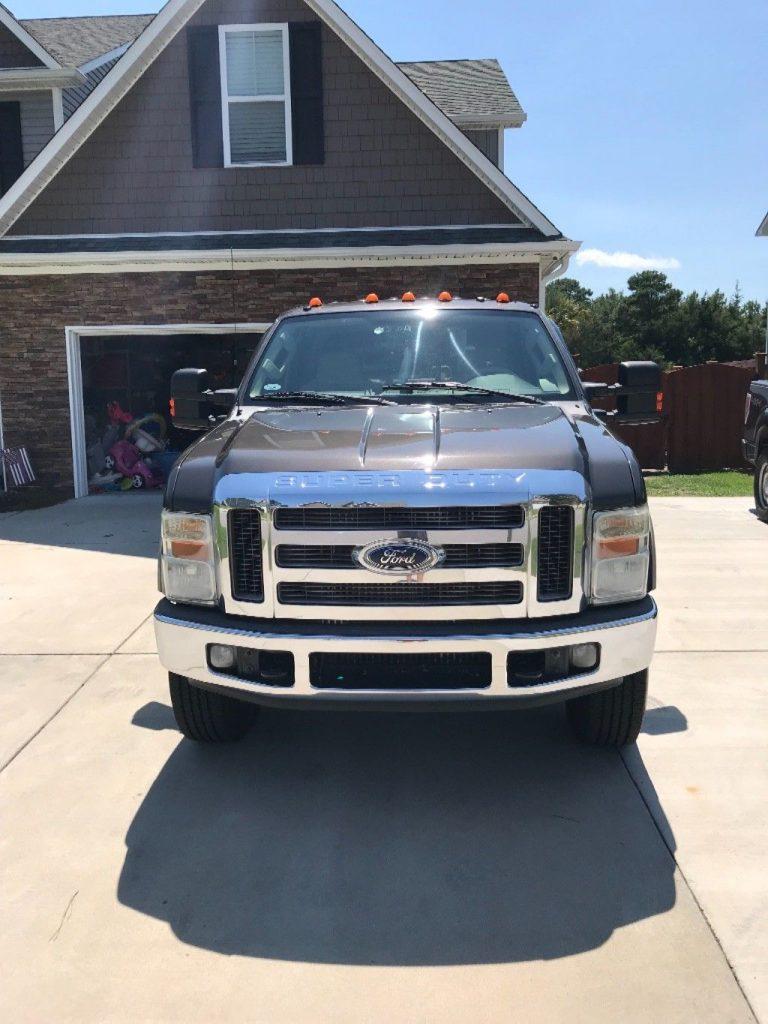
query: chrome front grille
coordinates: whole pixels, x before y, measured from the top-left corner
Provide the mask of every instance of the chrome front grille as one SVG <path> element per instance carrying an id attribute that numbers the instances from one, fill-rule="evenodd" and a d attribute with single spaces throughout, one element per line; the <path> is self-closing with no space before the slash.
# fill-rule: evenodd
<path id="1" fill-rule="evenodd" d="M 538 563 L 537 580 L 539 601 L 553 601 L 568 599 L 572 594 L 573 564 L 574 511 L 570 506 L 545 506 L 539 511 L 538 528 Z"/>
<path id="2" fill-rule="evenodd" d="M 277 590 L 278 599 L 281 604 L 326 606 L 333 605 L 353 605 L 375 607 L 449 606 L 484 605 L 506 605 L 519 604 L 523 597 L 523 584 L 518 581 L 490 581 L 486 582 L 416 583 L 407 582 L 389 583 L 279 583 Z"/>
<path id="3" fill-rule="evenodd" d="M 264 599 L 261 517 L 257 510 L 233 510 L 229 513 L 228 522 L 229 550 L 231 566 L 231 584 L 233 596 L 238 600 L 261 603 Z"/>
<path id="4" fill-rule="evenodd" d="M 362 566 L 354 560 L 355 545 L 287 545 L 279 544 L 275 550 L 275 564 L 281 568 L 312 568 L 362 570 Z M 523 544 L 442 544 L 446 557 L 440 565 L 444 568 L 514 567 L 523 565 L 524 549 Z"/>
<path id="5" fill-rule="evenodd" d="M 424 474 L 359 474 L 319 474 L 251 479 L 231 475 L 221 488 L 216 507 L 220 583 L 224 610 L 236 615 L 294 620 L 375 622 L 385 617 L 403 621 L 457 621 L 546 617 L 578 612 L 582 607 L 587 503 L 575 474 L 542 475 L 546 487 L 534 492 L 532 476 L 493 473 L 490 480 L 466 473 L 454 479 L 438 478 L 426 488 Z M 361 565 L 354 556 L 356 548 L 408 539 L 429 543 L 446 555 L 434 568 L 410 575 L 386 575 Z"/>
<path id="6" fill-rule="evenodd" d="M 425 530 L 429 529 L 454 530 L 501 528 L 519 529 L 523 526 L 525 515 L 524 509 L 519 505 L 484 507 L 480 506 L 420 508 L 376 507 L 363 506 L 348 508 L 290 508 L 278 509 L 275 514 L 275 527 L 279 530 Z"/>

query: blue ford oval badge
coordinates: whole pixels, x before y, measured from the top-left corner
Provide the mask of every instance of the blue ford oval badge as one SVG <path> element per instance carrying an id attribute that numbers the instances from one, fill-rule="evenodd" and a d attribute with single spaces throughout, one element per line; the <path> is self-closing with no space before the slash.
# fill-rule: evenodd
<path id="1" fill-rule="evenodd" d="M 438 566 L 445 559 L 445 552 L 441 549 L 424 542 L 416 540 L 405 539 L 394 541 L 377 541 L 360 548 L 355 549 L 354 556 L 357 562 L 365 568 L 378 573 L 390 575 L 404 575 L 422 573 Z"/>

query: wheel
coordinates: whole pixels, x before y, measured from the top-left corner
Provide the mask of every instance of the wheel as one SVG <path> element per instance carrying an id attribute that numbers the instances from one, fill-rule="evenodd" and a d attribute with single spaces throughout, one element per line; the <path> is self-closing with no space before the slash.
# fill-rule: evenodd
<path id="1" fill-rule="evenodd" d="M 252 704 L 200 688 L 183 676 L 169 673 L 169 688 L 175 718 L 179 729 L 189 739 L 200 742 L 221 743 L 239 740 L 247 733 L 258 709 Z"/>
<path id="2" fill-rule="evenodd" d="M 137 473 L 131 476 L 131 484 L 132 488 L 137 489 L 141 489 L 145 487 L 146 483 L 144 478 L 141 474 Z"/>
<path id="3" fill-rule="evenodd" d="M 762 514 L 768 514 L 768 449 L 764 448 L 758 456 L 755 469 L 754 484 L 754 489 L 755 503 L 758 511 Z"/>
<path id="4" fill-rule="evenodd" d="M 640 732 L 646 705 L 648 684 L 648 669 L 625 677 L 617 686 L 567 701 L 567 714 L 572 731 L 581 740 L 592 745 L 622 747 L 634 743 Z"/>

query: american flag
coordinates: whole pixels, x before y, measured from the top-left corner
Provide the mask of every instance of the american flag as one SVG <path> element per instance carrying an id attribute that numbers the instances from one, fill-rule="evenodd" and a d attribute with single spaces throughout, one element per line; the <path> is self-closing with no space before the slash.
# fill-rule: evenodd
<path id="1" fill-rule="evenodd" d="M 25 447 L 0 449 L 0 460 L 12 482 L 16 487 L 35 482 L 36 478 Z"/>

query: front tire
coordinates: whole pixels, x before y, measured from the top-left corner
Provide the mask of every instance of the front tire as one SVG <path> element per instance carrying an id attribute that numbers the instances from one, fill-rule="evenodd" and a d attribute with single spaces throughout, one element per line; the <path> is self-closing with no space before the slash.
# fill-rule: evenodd
<path id="1" fill-rule="evenodd" d="M 619 685 L 567 701 L 567 716 L 572 730 L 579 739 L 591 745 L 621 747 L 635 743 L 640 732 L 646 706 L 648 686 L 648 669 L 625 677 Z"/>
<path id="2" fill-rule="evenodd" d="M 175 718 L 179 729 L 186 738 L 199 742 L 212 743 L 232 742 L 242 739 L 249 730 L 257 710 L 255 705 L 198 687 L 185 677 L 169 672 L 169 688 Z"/>
<path id="3" fill-rule="evenodd" d="M 768 449 L 764 448 L 759 455 L 755 466 L 754 487 L 754 492 L 755 504 L 758 511 L 762 516 L 768 515 Z"/>

